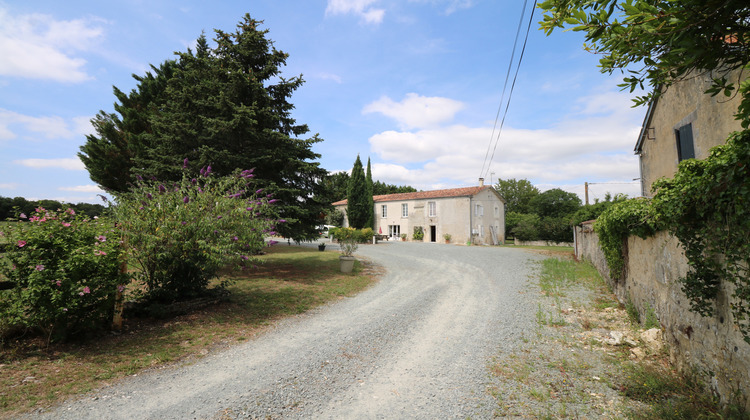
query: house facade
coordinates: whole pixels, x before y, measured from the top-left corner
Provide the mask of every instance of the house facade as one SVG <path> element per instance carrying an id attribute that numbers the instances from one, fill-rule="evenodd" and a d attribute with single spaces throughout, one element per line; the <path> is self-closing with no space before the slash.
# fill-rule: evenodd
<path id="1" fill-rule="evenodd" d="M 422 242 L 445 242 L 444 235 L 449 234 L 451 243 L 498 244 L 503 243 L 505 226 L 505 199 L 492 187 L 486 186 L 480 181 L 480 186 L 461 188 L 374 196 L 374 231 L 396 240 L 403 234 L 407 235 L 408 240 L 413 241 L 415 228 L 421 228 L 424 234 Z M 345 213 L 344 226 L 348 226 L 348 220 L 346 216 L 347 200 L 332 203 L 335 208 Z"/>
<path id="2" fill-rule="evenodd" d="M 710 72 L 696 76 L 690 77 L 669 87 L 661 96 L 650 103 L 635 149 L 635 154 L 639 155 L 641 188 L 642 196 L 653 197 L 652 184 L 661 177 L 672 177 L 676 173 L 678 164 L 682 160 L 692 158 L 703 159 L 707 157 L 711 148 L 724 143 L 731 132 L 741 130 L 740 122 L 734 118 L 740 102 L 740 96 L 727 97 L 722 94 L 712 96 L 704 92 L 711 87 L 713 77 L 719 77 Z M 738 80 L 740 75 L 738 71 L 728 75 L 729 80 Z"/>

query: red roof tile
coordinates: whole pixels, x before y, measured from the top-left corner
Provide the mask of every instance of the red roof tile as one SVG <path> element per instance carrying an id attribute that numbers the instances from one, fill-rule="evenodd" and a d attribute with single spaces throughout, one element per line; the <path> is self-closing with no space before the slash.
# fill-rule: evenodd
<path id="1" fill-rule="evenodd" d="M 407 200 L 460 197 L 468 196 L 472 196 L 490 187 L 488 186 L 475 186 L 469 187 L 448 189 L 407 193 L 403 193 L 383 195 L 378 195 L 373 197 L 374 202 L 400 201 Z M 332 203 L 334 206 L 347 204 L 348 200 L 343 200 Z"/>

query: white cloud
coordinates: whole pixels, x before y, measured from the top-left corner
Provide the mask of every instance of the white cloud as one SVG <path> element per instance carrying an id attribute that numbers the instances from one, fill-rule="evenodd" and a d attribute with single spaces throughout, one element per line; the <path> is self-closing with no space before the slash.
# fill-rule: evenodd
<path id="1" fill-rule="evenodd" d="M 81 192 L 94 193 L 102 193 L 106 192 L 96 185 L 88 184 L 90 185 L 85 185 L 69 187 L 59 187 L 58 190 L 63 191 Z"/>
<path id="2" fill-rule="evenodd" d="M 364 22 L 371 24 L 378 24 L 382 22 L 385 14 L 385 10 L 371 7 L 372 4 L 377 2 L 377 0 L 328 0 L 326 11 L 326 15 L 353 14 L 360 16 Z"/>
<path id="3" fill-rule="evenodd" d="M 74 133 L 79 136 L 84 136 L 95 133 L 95 129 L 91 123 L 92 116 L 83 116 L 81 117 L 75 117 L 72 119 L 73 129 Z"/>
<path id="4" fill-rule="evenodd" d="M 386 95 L 364 107 L 362 113 L 380 113 L 396 120 L 402 129 L 435 127 L 452 120 L 457 112 L 464 108 L 464 104 L 462 102 L 447 98 L 439 97 L 427 97 L 421 96 L 415 93 L 408 93 L 404 99 L 400 102 L 395 102 Z"/>
<path id="5" fill-rule="evenodd" d="M 319 73 L 314 76 L 315 77 L 324 80 L 330 80 L 336 82 L 337 84 L 341 84 L 342 83 L 342 79 L 339 75 L 330 73 Z"/>
<path id="6" fill-rule="evenodd" d="M 77 83 L 92 78 L 83 70 L 86 62 L 83 58 L 73 56 L 74 51 L 89 51 L 102 36 L 103 30 L 98 24 L 100 20 L 90 18 L 65 21 L 55 20 L 51 15 L 35 14 L 11 16 L 7 10 L 0 8 L 0 54 L 3 58 L 0 62 L 0 75 L 33 79 L 41 79 Z"/>
<path id="7" fill-rule="evenodd" d="M 15 160 L 13 163 L 28 167 L 37 169 L 46 168 L 55 168 L 69 170 L 85 170 L 84 164 L 77 158 L 42 159 L 32 159 Z"/>
<path id="8" fill-rule="evenodd" d="M 69 139 L 93 133 L 94 131 L 90 123 L 90 117 L 75 117 L 69 122 L 58 116 L 53 116 L 35 117 L 22 114 L 0 108 L 0 140 L 8 140 L 17 138 L 18 136 L 14 130 L 11 130 L 11 126 L 19 126 L 22 130 L 38 134 L 47 139 Z"/>
<path id="9" fill-rule="evenodd" d="M 473 6 L 476 0 L 410 0 L 411 2 L 422 3 L 431 3 L 435 5 L 442 5 L 446 4 L 445 14 L 449 15 L 459 10 L 469 8 Z"/>
<path id="10" fill-rule="evenodd" d="M 19 185 L 20 184 L 14 183 L 0 183 L 0 189 L 6 189 L 11 190 L 16 189 Z"/>
<path id="11" fill-rule="evenodd" d="M 479 176 L 494 178 L 525 178 L 535 183 L 555 186 L 574 185 L 579 182 L 617 182 L 607 185 L 608 191 L 637 195 L 639 188 L 631 179 L 638 177 L 638 161 L 631 151 L 638 133 L 641 111 L 630 108 L 626 93 L 605 92 L 582 99 L 579 108 L 570 113 L 566 119 L 552 127 L 526 128 L 506 127 L 502 133 L 489 169 L 480 174 L 486 154 L 492 155 L 492 149 L 488 150 L 492 127 L 469 127 L 462 125 L 439 126 L 423 129 L 381 132 L 370 137 L 371 150 L 381 159 L 393 164 L 373 163 L 373 176 L 384 182 L 396 184 L 408 184 L 421 189 L 447 188 L 462 185 L 476 185 Z"/>

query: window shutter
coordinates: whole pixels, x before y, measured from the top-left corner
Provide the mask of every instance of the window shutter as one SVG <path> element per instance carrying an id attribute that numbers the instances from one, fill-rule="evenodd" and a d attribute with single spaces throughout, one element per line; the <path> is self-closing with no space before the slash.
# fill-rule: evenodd
<path id="1" fill-rule="evenodd" d="M 688 124 L 681 127 L 677 130 L 678 160 L 681 161 L 686 159 L 695 158 L 694 146 L 693 141 L 692 124 Z"/>

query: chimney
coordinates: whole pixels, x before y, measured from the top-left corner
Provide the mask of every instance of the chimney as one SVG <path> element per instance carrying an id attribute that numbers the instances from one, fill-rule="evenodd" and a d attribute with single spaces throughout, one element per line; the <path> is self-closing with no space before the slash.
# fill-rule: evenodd
<path id="1" fill-rule="evenodd" d="M 479 181 L 479 186 L 482 187 L 484 186 L 484 178 L 481 178 L 480 176 Z"/>

